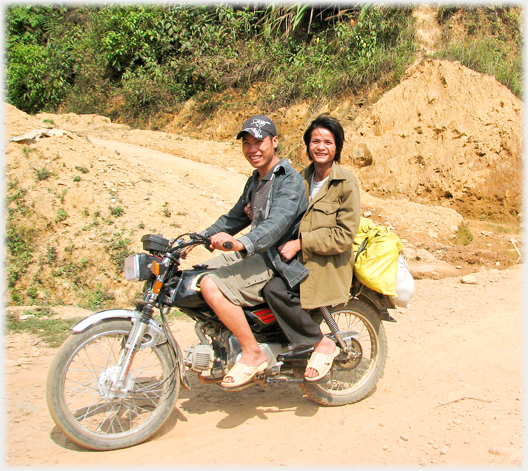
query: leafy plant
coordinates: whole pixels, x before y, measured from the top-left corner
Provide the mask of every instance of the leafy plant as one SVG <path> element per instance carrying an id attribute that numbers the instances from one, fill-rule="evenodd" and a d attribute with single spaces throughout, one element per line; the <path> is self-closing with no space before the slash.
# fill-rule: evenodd
<path id="1" fill-rule="evenodd" d="M 71 34 L 62 36 L 61 20 L 66 10 L 62 7 L 40 6 L 19 6 L 13 5 L 7 8 L 7 51 L 8 65 L 6 77 L 8 92 L 8 102 L 20 109 L 29 113 L 34 113 L 41 110 L 54 110 L 62 101 L 67 93 L 75 74 L 75 63 L 71 53 Z"/>
<path id="2" fill-rule="evenodd" d="M 55 219 L 55 223 L 64 221 L 67 217 L 67 214 L 65 210 L 61 208 L 61 209 L 58 210 L 57 215 Z"/>
<path id="3" fill-rule="evenodd" d="M 438 21 L 443 27 L 445 39 L 445 47 L 436 53 L 435 57 L 459 62 L 466 66 L 479 72 L 493 76 L 500 82 L 511 89 L 513 93 L 522 98 L 523 92 L 522 17 L 519 9 L 506 5 L 492 5 L 481 8 L 472 6 L 458 7 L 448 6 L 439 8 Z M 452 33 L 452 23 L 458 14 L 458 22 L 466 31 L 466 35 L 460 38 Z"/>
<path id="4" fill-rule="evenodd" d="M 118 206 L 114 208 L 110 208 L 110 214 L 115 217 L 119 217 L 123 215 L 124 213 L 124 209 L 119 206 Z"/>
<path id="5" fill-rule="evenodd" d="M 46 180 L 51 176 L 53 175 L 53 173 L 47 169 L 45 167 L 40 169 L 36 169 L 32 167 L 36 174 L 36 177 L 37 181 L 41 181 Z"/>

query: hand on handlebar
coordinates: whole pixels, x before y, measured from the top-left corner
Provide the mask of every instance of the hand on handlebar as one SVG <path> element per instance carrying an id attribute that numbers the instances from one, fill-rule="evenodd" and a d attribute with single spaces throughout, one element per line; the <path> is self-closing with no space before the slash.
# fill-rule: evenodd
<path id="1" fill-rule="evenodd" d="M 220 232 L 210 237 L 211 243 L 209 247 L 212 249 L 216 249 L 224 251 L 237 251 L 244 250 L 244 245 L 232 236 L 224 232 Z"/>

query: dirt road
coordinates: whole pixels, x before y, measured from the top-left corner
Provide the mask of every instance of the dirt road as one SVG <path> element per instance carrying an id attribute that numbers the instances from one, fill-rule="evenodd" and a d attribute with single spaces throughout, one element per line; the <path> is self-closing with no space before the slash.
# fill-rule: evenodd
<path id="1" fill-rule="evenodd" d="M 172 416 L 159 434 L 148 442 L 132 448 L 110 452 L 88 452 L 69 442 L 56 428 L 49 415 L 45 401 L 45 382 L 47 370 L 55 351 L 25 334 L 6 335 L 7 354 L 4 396 L 7 418 L 5 451 L 7 464 L 13 466 L 105 466 L 218 466 L 237 465 L 306 467 L 380 465 L 404 466 L 429 465 L 470 466 L 522 466 L 522 264 L 503 271 L 493 270 L 476 273 L 476 284 L 463 284 L 458 277 L 435 280 L 416 280 L 416 294 L 409 309 L 394 312 L 397 323 L 385 323 L 389 346 L 389 356 L 384 374 L 374 395 L 359 403 L 337 408 L 322 407 L 308 400 L 297 386 L 271 385 L 262 390 L 255 386 L 238 393 L 225 392 L 213 385 L 203 385 L 192 376 L 192 392 L 182 390 Z M 182 347 L 194 341 L 191 321 L 177 320 L 172 325 Z"/>

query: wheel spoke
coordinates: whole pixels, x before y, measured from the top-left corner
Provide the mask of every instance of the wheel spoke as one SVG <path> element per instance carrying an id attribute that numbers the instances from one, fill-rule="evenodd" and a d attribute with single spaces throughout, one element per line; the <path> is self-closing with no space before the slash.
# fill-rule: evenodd
<path id="1" fill-rule="evenodd" d="M 112 332 L 92 338 L 80 348 L 72 359 L 65 377 L 64 388 L 64 396 L 67 401 L 67 407 L 80 425 L 92 433 L 104 435 L 113 435 L 129 432 L 151 419 L 167 394 L 166 371 L 155 348 L 139 350 L 135 356 L 132 367 L 125 381 L 125 388 L 130 387 L 130 391 L 117 391 L 112 388 L 119 370 L 118 365 L 128 332 Z M 101 396 L 101 387 L 105 391 L 105 395 Z"/>
<path id="2" fill-rule="evenodd" d="M 332 368 L 330 380 L 326 383 L 321 383 L 316 386 L 323 390 L 330 392 L 337 392 L 340 394 L 351 394 L 363 387 L 366 382 L 375 374 L 378 367 L 379 358 L 378 351 L 378 334 L 369 319 L 359 311 L 352 308 L 336 309 L 331 313 L 340 331 L 349 332 L 354 332 L 345 342 L 354 351 L 359 347 L 360 351 L 355 353 L 360 355 L 359 362 L 353 360 L 345 361 L 336 360 Z"/>

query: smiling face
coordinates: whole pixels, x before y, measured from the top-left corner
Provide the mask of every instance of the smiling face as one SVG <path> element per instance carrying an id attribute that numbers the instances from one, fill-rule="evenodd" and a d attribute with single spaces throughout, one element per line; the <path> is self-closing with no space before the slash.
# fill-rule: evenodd
<path id="1" fill-rule="evenodd" d="M 312 132 L 309 144 L 309 154 L 316 167 L 326 167 L 331 166 L 336 154 L 336 145 L 334 136 L 332 132 L 325 128 L 315 128 Z"/>
<path id="2" fill-rule="evenodd" d="M 268 172 L 279 160 L 275 152 L 278 144 L 278 136 L 271 137 L 269 135 L 262 139 L 258 139 L 246 132 L 246 133 L 242 138 L 242 147 L 244 155 L 250 164 L 259 171 L 261 177 L 265 176 Z"/>

